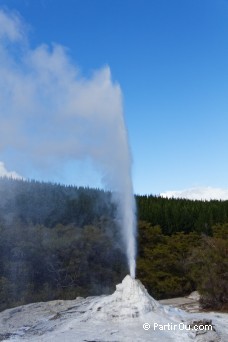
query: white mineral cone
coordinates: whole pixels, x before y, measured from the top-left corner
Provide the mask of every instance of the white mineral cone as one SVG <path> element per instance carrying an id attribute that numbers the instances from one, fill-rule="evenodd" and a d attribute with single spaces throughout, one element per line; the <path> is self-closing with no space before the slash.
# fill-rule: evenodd
<path id="1" fill-rule="evenodd" d="M 132 318 L 139 317 L 151 311 L 155 311 L 161 305 L 150 296 L 145 288 L 139 280 L 133 279 L 128 275 L 123 279 L 122 283 L 116 286 L 116 291 L 112 295 L 108 296 L 94 298 L 93 302 L 89 308 L 89 316 L 95 317 L 99 319 L 117 319 Z"/>

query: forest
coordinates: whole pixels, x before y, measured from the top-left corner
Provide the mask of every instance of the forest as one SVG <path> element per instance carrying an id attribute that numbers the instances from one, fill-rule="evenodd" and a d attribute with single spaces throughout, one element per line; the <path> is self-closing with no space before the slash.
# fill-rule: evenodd
<path id="1" fill-rule="evenodd" d="M 126 259 L 121 239 L 121 230 L 111 192 L 102 190 L 34 181 L 0 178 L 0 310 L 32 302 L 60 299 L 72 299 L 77 297 L 112 293 L 116 286 L 128 272 Z M 228 201 L 193 201 L 182 199 L 168 199 L 155 196 L 136 196 L 138 226 L 137 247 L 138 251 L 137 266 L 137 276 L 155 299 L 167 298 L 186 295 L 195 290 L 200 291 L 202 308 L 228 310 Z"/>

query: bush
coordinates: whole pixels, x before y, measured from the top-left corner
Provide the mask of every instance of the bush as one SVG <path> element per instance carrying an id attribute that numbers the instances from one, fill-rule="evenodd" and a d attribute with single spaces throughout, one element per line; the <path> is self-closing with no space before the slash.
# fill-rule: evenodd
<path id="1" fill-rule="evenodd" d="M 218 309 L 222 310 L 228 308 L 228 241 L 220 238 L 210 237 L 204 236 L 202 239 L 202 244 L 201 248 L 194 250 L 191 258 L 195 261 L 194 265 L 191 268 L 191 273 L 197 284 L 197 288 L 201 296 L 200 301 L 202 308 L 207 309 Z"/>

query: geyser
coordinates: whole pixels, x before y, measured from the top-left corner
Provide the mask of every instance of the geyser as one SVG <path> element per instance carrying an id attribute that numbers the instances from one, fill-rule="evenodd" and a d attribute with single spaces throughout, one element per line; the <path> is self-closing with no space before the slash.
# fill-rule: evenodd
<path id="1" fill-rule="evenodd" d="M 135 219 L 135 204 L 131 176 L 131 159 L 126 129 L 124 121 L 120 86 L 112 81 L 109 66 L 97 71 L 89 78 L 82 77 L 63 46 L 56 44 L 50 47 L 44 44 L 31 49 L 25 30 L 26 26 L 17 15 L 0 10 L 0 17 L 0 114 L 0 152 L 6 155 L 6 151 L 10 151 L 12 167 L 25 176 L 32 177 L 27 173 L 27 166 L 46 171 L 46 179 L 56 168 L 59 172 L 62 165 L 66 162 L 89 158 L 102 174 L 102 181 L 105 187 L 113 192 L 113 197 L 118 209 L 118 218 L 122 228 L 122 234 L 131 276 L 135 278 L 135 258 L 136 254 L 135 241 L 136 224 Z"/>

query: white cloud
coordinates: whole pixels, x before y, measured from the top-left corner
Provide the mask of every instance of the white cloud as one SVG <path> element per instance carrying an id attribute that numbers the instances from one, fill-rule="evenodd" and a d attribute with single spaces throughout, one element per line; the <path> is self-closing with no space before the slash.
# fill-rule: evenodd
<path id="1" fill-rule="evenodd" d="M 22 41 L 24 38 L 24 26 L 17 13 L 17 15 L 11 12 L 7 12 L 0 10 L 0 39 L 7 39 L 14 42 L 18 41 Z"/>
<path id="2" fill-rule="evenodd" d="M 160 196 L 170 198 L 184 198 L 194 200 L 208 200 L 208 201 L 212 199 L 221 200 L 228 200 L 228 189 L 217 188 L 209 187 L 193 187 L 195 188 L 191 188 L 177 191 L 167 191 L 163 193 L 160 194 Z"/>
<path id="3" fill-rule="evenodd" d="M 16 179 L 22 179 L 22 176 L 21 176 L 17 173 L 14 171 L 8 171 L 5 166 L 3 162 L 0 161 L 0 177 L 4 177 Z"/>

